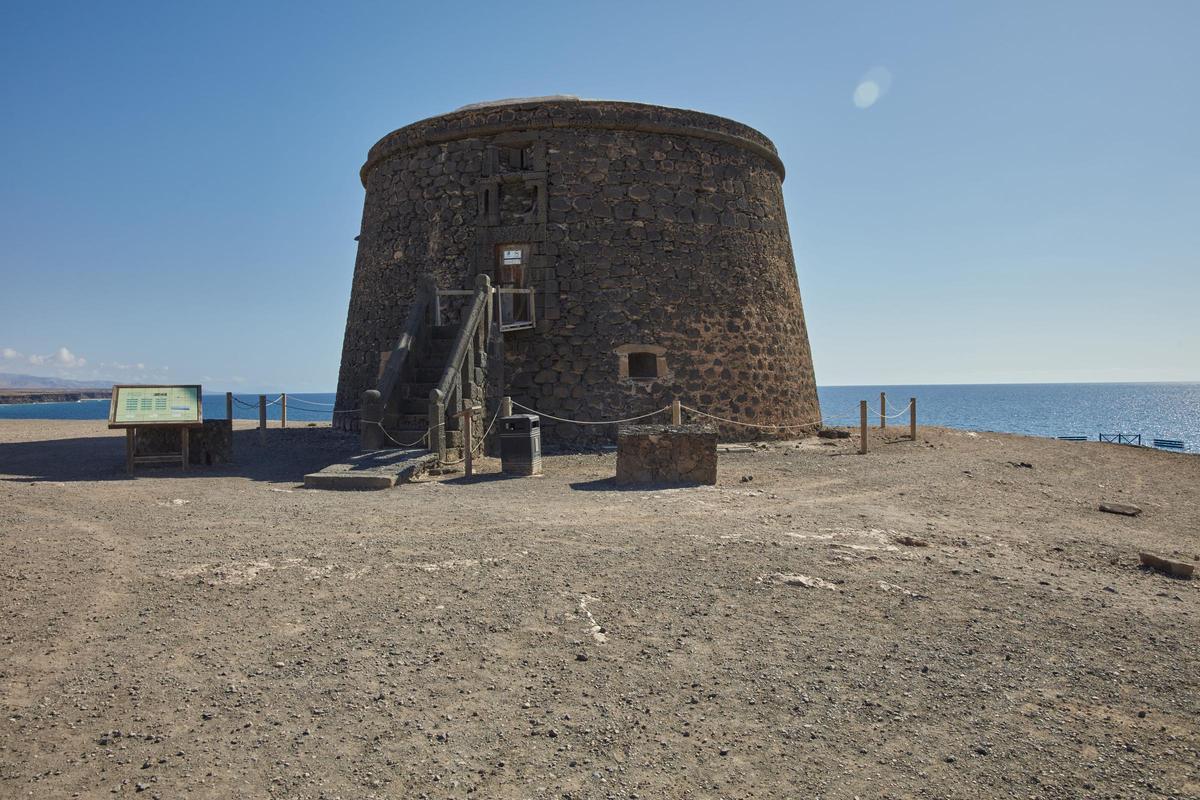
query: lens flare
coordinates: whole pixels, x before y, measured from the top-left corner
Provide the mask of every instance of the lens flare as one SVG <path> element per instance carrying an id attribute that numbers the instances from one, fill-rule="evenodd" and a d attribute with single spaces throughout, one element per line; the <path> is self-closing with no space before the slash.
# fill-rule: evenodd
<path id="1" fill-rule="evenodd" d="M 860 109 L 870 108 L 887 92 L 890 87 L 892 79 L 891 73 L 884 67 L 875 67 L 870 70 L 861 78 L 854 91 L 853 96 L 854 105 Z"/>

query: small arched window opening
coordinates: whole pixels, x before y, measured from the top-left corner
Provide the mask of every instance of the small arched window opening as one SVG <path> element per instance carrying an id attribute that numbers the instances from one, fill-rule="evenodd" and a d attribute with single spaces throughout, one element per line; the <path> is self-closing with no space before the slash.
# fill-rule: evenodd
<path id="1" fill-rule="evenodd" d="M 639 344 L 626 344 L 616 348 L 615 352 L 618 357 L 618 376 L 620 380 L 643 381 L 655 381 L 669 378 L 668 373 L 665 348 L 660 346 Z"/>
<path id="2" fill-rule="evenodd" d="M 658 355 L 648 352 L 631 352 L 628 357 L 629 361 L 628 370 L 630 379 L 658 379 Z"/>

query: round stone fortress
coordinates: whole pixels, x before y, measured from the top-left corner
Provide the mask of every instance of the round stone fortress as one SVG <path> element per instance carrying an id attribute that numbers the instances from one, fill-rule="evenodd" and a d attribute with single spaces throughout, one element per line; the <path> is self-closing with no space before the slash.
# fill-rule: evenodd
<path id="1" fill-rule="evenodd" d="M 501 326 L 487 379 L 489 409 L 500 394 L 552 416 L 591 421 L 632 417 L 668 405 L 673 399 L 718 416 L 758 425 L 819 427 L 820 416 L 810 351 L 782 196 L 783 166 L 771 141 L 753 128 L 706 113 L 642 104 L 554 97 L 474 105 L 412 124 L 387 135 L 372 148 L 360 174 L 366 194 L 338 385 L 337 409 L 357 409 L 363 391 L 375 388 L 382 354 L 394 346 L 423 275 L 432 275 L 441 289 L 469 289 L 482 273 L 497 287 L 518 290 L 496 295 L 496 317 Z M 580 426 L 543 419 L 543 440 L 551 445 L 613 438 L 614 426 Z M 723 440 L 796 435 L 801 431 L 722 426 Z M 347 427 L 355 426 L 349 414 L 335 417 Z M 647 422 L 670 422 L 667 414 Z"/>

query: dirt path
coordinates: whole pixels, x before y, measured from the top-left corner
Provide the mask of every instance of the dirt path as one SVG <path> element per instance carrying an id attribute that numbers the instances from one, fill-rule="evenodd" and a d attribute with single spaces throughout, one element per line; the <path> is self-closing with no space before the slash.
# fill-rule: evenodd
<path id="1" fill-rule="evenodd" d="M 722 456 L 717 487 L 616 491 L 613 455 L 553 456 L 538 479 L 454 478 L 361 495 L 304 491 L 297 478 L 354 446 L 328 429 L 274 431 L 264 447 L 250 430 L 237 433 L 238 465 L 189 473 L 156 470 L 130 481 L 121 474 L 122 442 L 94 422 L 0 422 L 0 797 L 482 797 L 486 798 L 1095 797 L 1200 796 L 1199 581 L 1175 580 L 1137 567 L 1138 549 L 1200 560 L 1200 458 L 1130 448 L 927 429 L 918 443 L 880 439 L 864 458 L 849 444 L 812 440 Z M 1100 514 L 1100 501 L 1135 503 L 1146 510 L 1137 519 Z"/>

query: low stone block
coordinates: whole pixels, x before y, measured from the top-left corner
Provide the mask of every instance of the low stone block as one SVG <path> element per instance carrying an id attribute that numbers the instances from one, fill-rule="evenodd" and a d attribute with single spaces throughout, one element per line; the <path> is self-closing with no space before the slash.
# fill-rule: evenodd
<path id="1" fill-rule="evenodd" d="M 211 465 L 231 462 L 233 458 L 233 445 L 232 424 L 229 419 L 204 420 L 203 427 L 189 428 L 189 465 Z M 180 436 L 178 427 L 165 427 L 159 428 L 146 426 L 137 428 L 135 454 L 139 456 L 165 455 L 180 452 Z"/>
<path id="2" fill-rule="evenodd" d="M 1147 552 L 1140 552 L 1139 557 L 1142 565 L 1181 578 L 1191 578 L 1195 570 L 1194 564 L 1182 561 L 1164 558 Z"/>
<path id="3" fill-rule="evenodd" d="M 715 428 L 703 425 L 629 425 L 619 428 L 616 484 L 621 485 L 680 484 L 715 485 L 717 476 L 717 434 Z"/>

